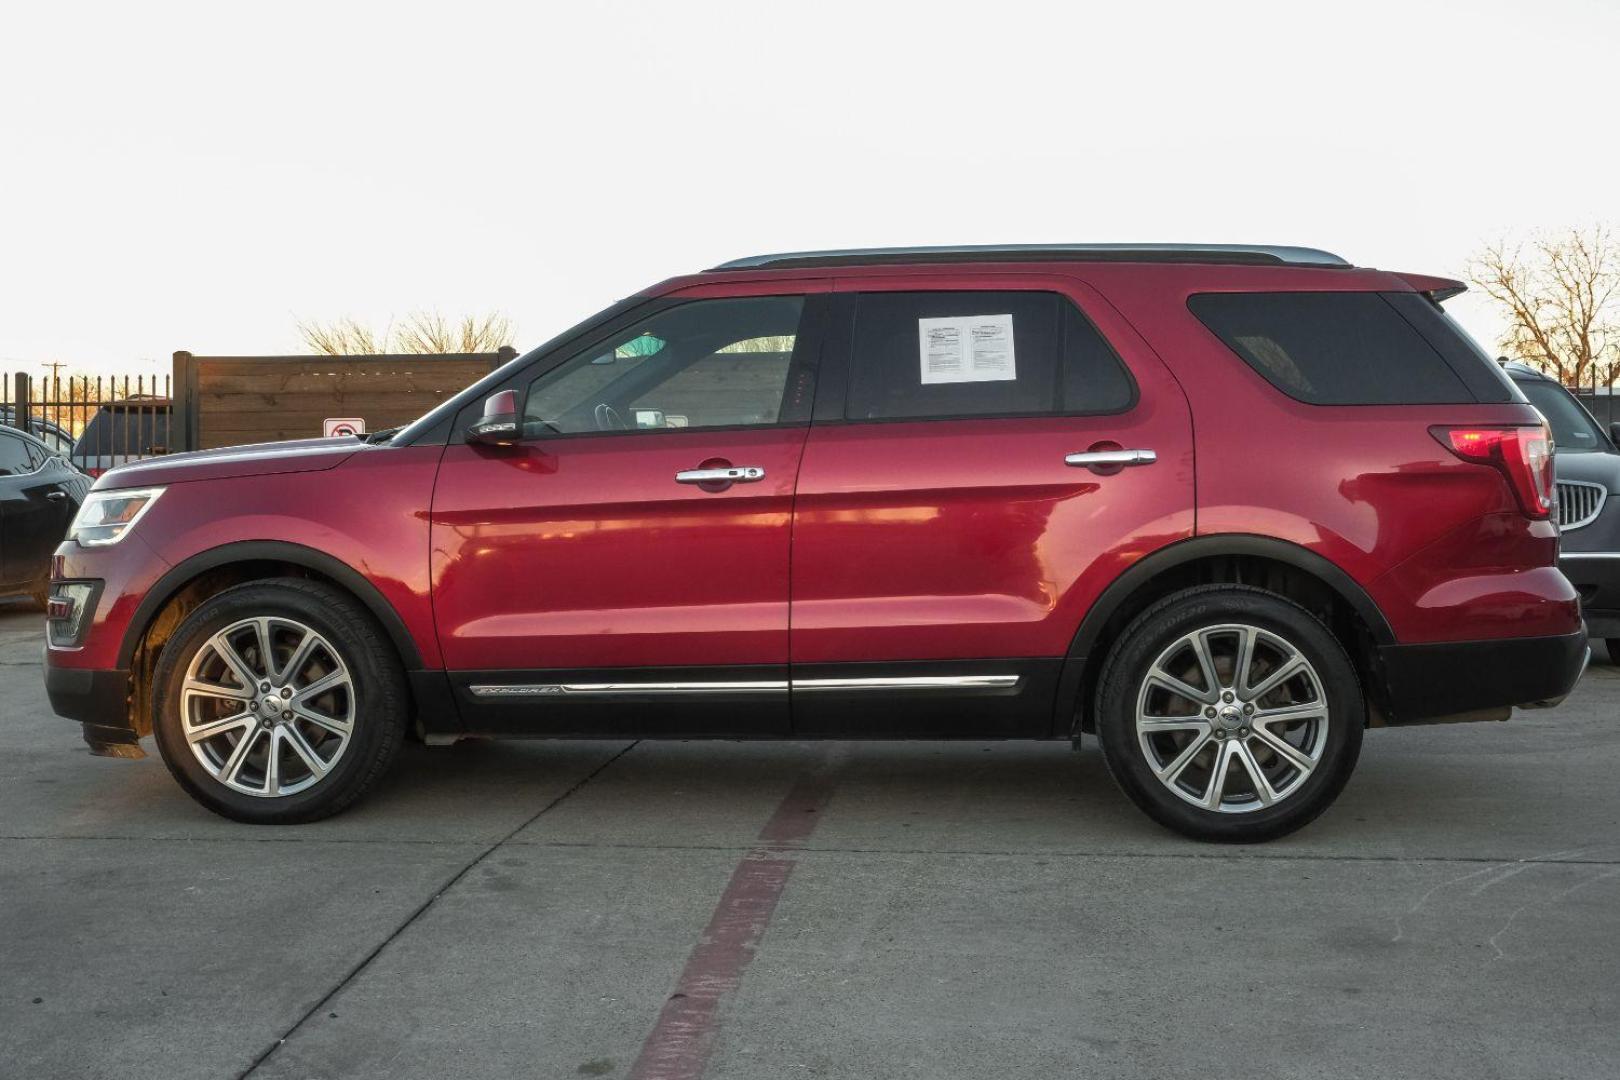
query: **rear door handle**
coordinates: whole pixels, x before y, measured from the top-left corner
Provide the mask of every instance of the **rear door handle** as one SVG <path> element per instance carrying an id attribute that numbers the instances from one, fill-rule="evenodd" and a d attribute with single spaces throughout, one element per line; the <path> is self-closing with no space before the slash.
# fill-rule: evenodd
<path id="1" fill-rule="evenodd" d="M 1065 458 L 1065 465 L 1079 467 L 1108 466 L 1134 466 L 1151 464 L 1157 461 L 1156 451 L 1150 449 L 1123 449 L 1106 451 L 1092 451 L 1068 454 Z"/>
<path id="2" fill-rule="evenodd" d="M 757 482 L 765 477 L 765 468 L 756 466 L 733 466 L 721 468 L 708 468 L 680 471 L 675 476 L 676 482 L 684 484 L 727 483 L 742 483 Z"/>

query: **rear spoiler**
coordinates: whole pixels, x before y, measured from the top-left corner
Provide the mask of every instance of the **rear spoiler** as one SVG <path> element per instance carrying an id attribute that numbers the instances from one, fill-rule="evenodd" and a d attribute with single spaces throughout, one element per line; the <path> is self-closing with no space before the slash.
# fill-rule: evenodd
<path id="1" fill-rule="evenodd" d="M 1458 280 L 1424 275 L 1397 273 L 1393 275 L 1408 284 L 1416 291 L 1423 294 L 1436 303 L 1441 303 L 1466 291 L 1467 283 Z"/>

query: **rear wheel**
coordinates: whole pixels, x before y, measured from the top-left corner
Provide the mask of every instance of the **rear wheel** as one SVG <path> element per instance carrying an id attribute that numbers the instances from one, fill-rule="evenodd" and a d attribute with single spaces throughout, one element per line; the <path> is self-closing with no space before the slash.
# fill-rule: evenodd
<path id="1" fill-rule="evenodd" d="M 1365 709 L 1356 672 L 1338 641 L 1313 615 L 1283 597 L 1245 586 L 1218 585 L 1184 590 L 1151 606 L 1131 623 L 1110 654 L 1099 690 L 1098 735 L 1110 773 L 1127 795 L 1158 822 L 1197 839 L 1236 842 L 1265 841 L 1300 828 L 1325 810 L 1343 788 L 1359 754 Z"/>
<path id="2" fill-rule="evenodd" d="M 1607 650 L 1611 663 L 1616 665 L 1620 665 L 1620 638 L 1607 638 L 1606 643 Z"/>
<path id="3" fill-rule="evenodd" d="M 169 771 L 196 800 L 223 816 L 252 823 L 300 823 L 332 815 L 354 802 L 376 781 L 393 759 L 406 728 L 406 694 L 399 664 L 371 617 L 344 594 L 324 584 L 297 579 L 276 579 L 227 589 L 190 613 L 164 648 L 155 676 L 153 725 L 157 744 Z"/>

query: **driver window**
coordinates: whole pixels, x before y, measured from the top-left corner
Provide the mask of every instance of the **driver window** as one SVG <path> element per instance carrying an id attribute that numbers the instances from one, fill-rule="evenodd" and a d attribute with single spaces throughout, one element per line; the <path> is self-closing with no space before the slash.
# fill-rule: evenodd
<path id="1" fill-rule="evenodd" d="M 803 305 L 803 297 L 751 297 L 692 301 L 660 312 L 622 333 L 613 343 L 591 348 L 531 382 L 524 409 L 525 435 L 566 434 L 603 431 L 762 425 L 778 423 Z"/>

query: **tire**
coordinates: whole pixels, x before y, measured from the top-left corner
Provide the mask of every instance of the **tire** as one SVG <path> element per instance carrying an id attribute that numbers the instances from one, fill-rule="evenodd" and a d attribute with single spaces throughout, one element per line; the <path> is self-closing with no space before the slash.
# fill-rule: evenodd
<path id="1" fill-rule="evenodd" d="M 1605 640 L 1608 655 L 1612 664 L 1620 665 L 1620 638 L 1609 638 Z"/>
<path id="2" fill-rule="evenodd" d="M 1267 841 L 1297 830 L 1321 814 L 1343 790 L 1358 757 L 1365 720 L 1364 700 L 1355 669 L 1340 643 L 1318 619 L 1299 605 L 1264 590 L 1238 585 L 1208 585 L 1180 591 L 1151 605 L 1131 622 L 1111 650 L 1099 683 L 1097 729 L 1107 767 L 1115 782 L 1136 805 L 1161 824 L 1198 840 L 1243 843 Z M 1245 643 L 1250 651 L 1243 686 L 1233 676 Z M 1289 665 L 1295 670 L 1268 689 L 1267 679 Z M 1180 693 L 1154 671 L 1182 680 Z M 1213 782 L 1222 761 L 1227 773 L 1218 790 Z M 1265 786 L 1253 781 L 1251 762 L 1267 780 Z M 1139 722 L 1139 710 L 1159 723 Z"/>
<path id="3" fill-rule="evenodd" d="M 342 811 L 361 797 L 388 769 L 404 737 L 409 709 L 403 671 L 390 643 L 369 614 L 344 593 L 324 583 L 280 577 L 233 587 L 207 600 L 185 618 L 160 654 L 153 685 L 153 731 L 162 759 L 181 786 L 200 803 L 224 817 L 255 824 L 292 824 L 314 821 Z M 276 672 L 266 672 L 265 652 L 275 661 Z"/>

